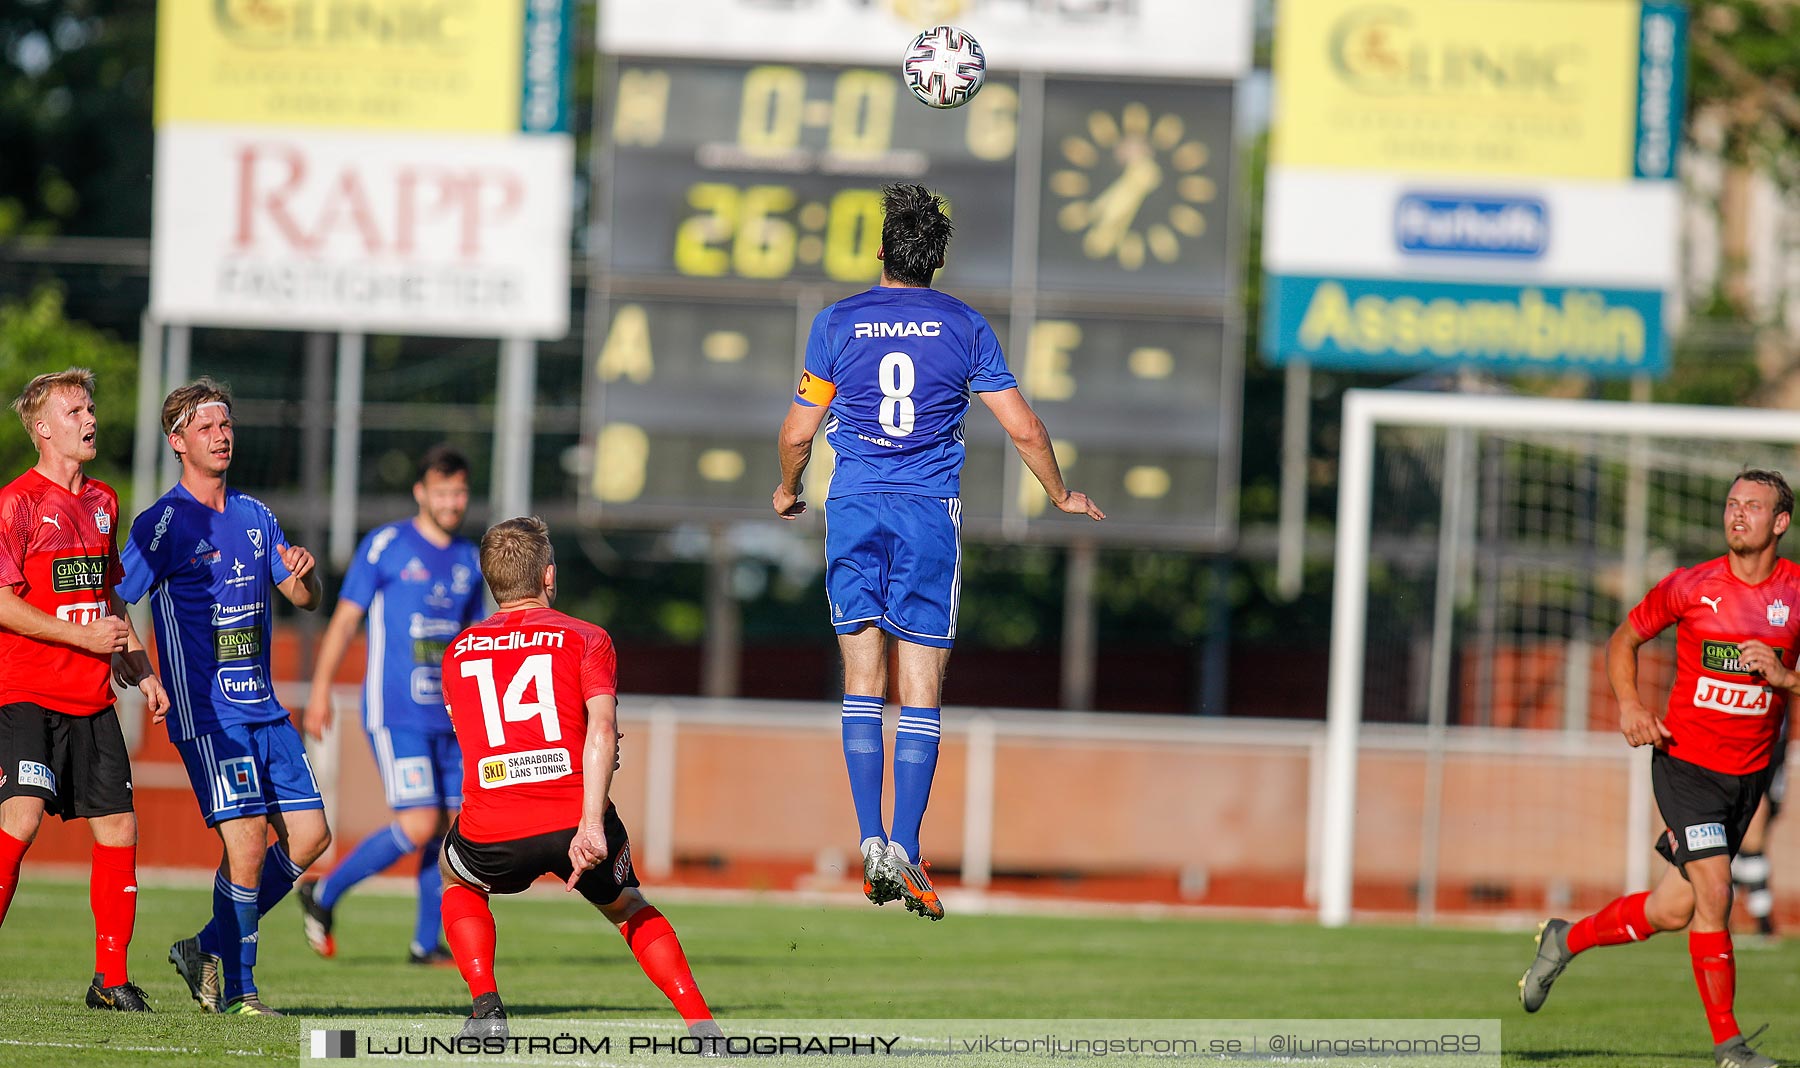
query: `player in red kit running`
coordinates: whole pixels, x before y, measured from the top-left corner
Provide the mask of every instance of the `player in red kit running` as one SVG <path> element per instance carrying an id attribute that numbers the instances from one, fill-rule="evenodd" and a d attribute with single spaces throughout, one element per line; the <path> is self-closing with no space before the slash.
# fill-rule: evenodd
<path id="1" fill-rule="evenodd" d="M 445 837 L 440 859 L 444 878 L 443 923 L 447 940 L 474 1001 L 463 1037 L 506 1036 L 506 1014 L 492 973 L 497 935 L 488 895 L 520 893 L 541 875 L 553 873 L 615 923 L 644 971 L 680 1012 L 692 1036 L 707 1046 L 722 1039 L 670 923 L 639 893 L 625 828 L 608 796 L 617 755 L 615 651 L 606 630 L 551 609 L 557 573 L 545 523 L 536 517 L 509 519 L 490 528 L 480 541 L 480 568 L 499 611 L 459 634 L 443 659 L 443 695 L 464 758 L 463 809 Z"/>
<path id="2" fill-rule="evenodd" d="M 89 897 L 96 925 L 96 966 L 85 1002 L 93 1009 L 150 1012 L 143 993 L 128 977 L 127 960 L 136 914 L 135 854 L 138 837 L 128 752 L 114 704 L 112 678 L 141 687 L 152 716 L 160 722 L 169 704 L 114 589 L 123 577 L 114 534 L 118 520 L 118 497 L 107 484 L 85 476 L 82 465 L 95 458 L 97 432 L 91 371 L 74 369 L 35 377 L 12 404 L 38 452 L 38 464 L 0 490 L 0 923 L 17 886 L 22 857 L 36 836 L 46 813 L 87 820 L 94 839 Z"/>
<path id="3" fill-rule="evenodd" d="M 1668 575 L 1638 604 L 1608 642 L 1607 672 L 1620 708 L 1620 729 L 1632 746 L 1652 745 L 1652 786 L 1667 828 L 1656 847 L 1672 866 L 1652 891 L 1624 896 L 1573 924 L 1553 917 L 1541 927 L 1536 958 L 1519 983 L 1525 1011 L 1536 1012 L 1568 962 L 1589 948 L 1639 941 L 1687 926 L 1692 967 L 1721 1068 L 1776 1068 L 1777 1062 L 1749 1046 L 1734 1017 L 1735 968 L 1729 924 L 1732 893 L 1731 862 L 1771 781 L 1771 758 L 1789 698 L 1800 693 L 1800 672 L 1794 671 L 1800 635 L 1800 567 L 1778 556 L 1778 541 L 1791 522 L 1795 496 L 1782 476 L 1774 471 L 1746 470 L 1732 483 L 1723 513 L 1727 555 Z M 1658 717 L 1641 703 L 1638 688 L 1637 648 L 1672 624 L 1676 626 L 1676 676 L 1665 716 Z"/>

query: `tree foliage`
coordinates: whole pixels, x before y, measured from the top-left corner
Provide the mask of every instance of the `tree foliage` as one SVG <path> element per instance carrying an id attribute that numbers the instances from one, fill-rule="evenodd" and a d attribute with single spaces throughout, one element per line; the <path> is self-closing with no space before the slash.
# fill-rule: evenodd
<path id="1" fill-rule="evenodd" d="M 64 318 L 62 291 L 46 285 L 23 299 L 0 303 L 0 402 L 9 403 L 35 375 L 75 367 L 87 367 L 97 375 L 96 399 L 99 455 L 88 472 L 110 483 L 128 500 L 137 382 L 137 354 L 130 346 L 89 326 Z M 36 463 L 36 451 L 24 431 L 8 410 L 4 416 L 5 429 L 0 429 L 0 479 L 7 480 Z"/>

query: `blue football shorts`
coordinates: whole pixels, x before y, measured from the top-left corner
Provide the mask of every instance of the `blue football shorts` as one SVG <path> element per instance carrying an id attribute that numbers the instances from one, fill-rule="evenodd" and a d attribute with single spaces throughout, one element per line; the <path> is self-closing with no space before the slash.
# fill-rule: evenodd
<path id="1" fill-rule="evenodd" d="M 960 593 L 960 499 L 880 492 L 848 495 L 826 501 L 826 583 L 833 626 L 838 634 L 849 634 L 872 622 L 898 638 L 925 646 L 948 648 L 953 646 Z"/>
<path id="2" fill-rule="evenodd" d="M 209 827 L 237 818 L 265 815 L 271 811 L 295 811 L 325 807 L 298 731 L 287 718 L 263 723 L 229 725 L 186 741 L 176 741 L 203 816 Z"/>
<path id="3" fill-rule="evenodd" d="M 367 732 L 381 777 L 387 803 L 394 811 L 422 807 L 460 809 L 462 802 L 462 755 L 453 731 L 427 731 L 374 727 Z"/>

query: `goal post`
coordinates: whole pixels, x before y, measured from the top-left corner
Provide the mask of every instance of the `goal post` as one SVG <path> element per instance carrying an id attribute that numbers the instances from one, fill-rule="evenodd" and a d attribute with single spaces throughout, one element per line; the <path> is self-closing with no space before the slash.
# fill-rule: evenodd
<path id="1" fill-rule="evenodd" d="M 1690 566 L 1724 551 L 1719 515 L 1731 474 L 1747 466 L 1771 466 L 1792 474 L 1800 454 L 1800 413 L 1772 410 L 1353 389 L 1343 398 L 1318 883 L 1319 919 L 1327 927 L 1350 922 L 1357 883 L 1359 764 L 1370 744 L 1405 753 L 1423 784 L 1418 873 L 1408 877 L 1423 919 L 1431 914 L 1438 887 L 1439 809 L 1446 785 L 1473 790 L 1445 761 L 1511 760 L 1524 788 L 1535 764 L 1604 769 L 1608 806 L 1621 799 L 1615 886 L 1642 885 L 1649 875 L 1650 819 L 1647 760 L 1597 726 L 1611 711 L 1587 707 L 1590 694 L 1604 694 L 1604 639 L 1649 584 L 1674 566 Z M 1381 709 L 1404 727 L 1365 727 L 1368 688 L 1392 680 L 1369 676 L 1372 566 L 1388 592 L 1380 627 L 1418 638 L 1389 657 L 1409 679 L 1407 709 Z M 1531 674 L 1531 697 L 1494 701 L 1495 686 L 1518 684 Z M 1404 833 L 1410 849 L 1414 828 L 1384 828 L 1369 843 Z M 1509 827 L 1521 839 L 1550 832 Z M 1457 626 L 1480 638 L 1456 643 Z M 1514 797 L 1495 797 L 1495 807 L 1518 803 Z"/>

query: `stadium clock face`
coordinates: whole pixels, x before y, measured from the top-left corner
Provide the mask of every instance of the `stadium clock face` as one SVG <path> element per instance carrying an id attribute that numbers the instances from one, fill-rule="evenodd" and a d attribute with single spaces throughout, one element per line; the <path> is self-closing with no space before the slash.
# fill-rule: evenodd
<path id="1" fill-rule="evenodd" d="M 1039 283 L 1042 288 L 1197 296 L 1229 292 L 1232 285 L 1224 220 L 1223 188 L 1230 172 L 1231 125 L 1228 93 L 1202 86 L 1142 85 L 1052 81 L 1047 91 L 1043 149 L 1044 187 L 1039 222 Z"/>

